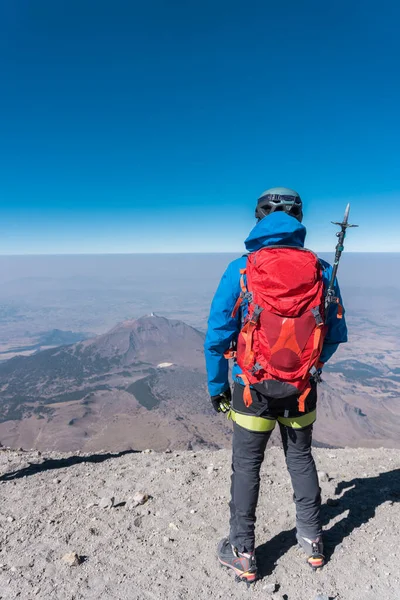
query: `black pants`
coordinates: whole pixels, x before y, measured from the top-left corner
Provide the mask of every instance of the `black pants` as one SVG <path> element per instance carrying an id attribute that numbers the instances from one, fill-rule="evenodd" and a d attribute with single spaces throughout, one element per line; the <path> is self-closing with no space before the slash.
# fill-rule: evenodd
<path id="1" fill-rule="evenodd" d="M 241 552 L 253 552 L 255 544 L 255 532 L 256 514 L 260 485 L 260 469 L 264 459 L 265 450 L 272 431 L 262 432 L 251 431 L 234 423 L 232 463 L 231 496 L 230 542 Z M 311 450 L 312 434 L 312 425 L 298 430 L 279 423 L 287 466 L 292 482 L 296 507 L 296 525 L 298 534 L 313 540 L 321 534 L 320 510 L 321 500 L 317 471 Z M 236 385 L 234 391 L 233 408 L 245 410 L 241 405 L 243 390 L 242 386 Z M 275 408 L 268 410 L 266 417 L 274 419 L 284 415 L 284 410 Z"/>

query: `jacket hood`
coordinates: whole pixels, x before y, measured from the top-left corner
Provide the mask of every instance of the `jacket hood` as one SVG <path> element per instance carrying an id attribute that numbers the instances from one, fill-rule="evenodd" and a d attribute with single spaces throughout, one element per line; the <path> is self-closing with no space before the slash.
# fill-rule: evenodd
<path id="1" fill-rule="evenodd" d="M 272 213 L 257 223 L 250 233 L 248 237 L 245 241 L 245 245 L 248 252 L 254 252 L 265 246 L 277 245 L 281 245 L 299 247 L 304 247 L 306 232 L 306 228 L 298 220 L 284 212 L 280 211 Z"/>

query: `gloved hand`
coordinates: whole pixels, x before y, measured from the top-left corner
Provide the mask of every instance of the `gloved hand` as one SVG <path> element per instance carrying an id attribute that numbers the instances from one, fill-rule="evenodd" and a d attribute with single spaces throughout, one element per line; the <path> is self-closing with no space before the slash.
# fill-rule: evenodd
<path id="1" fill-rule="evenodd" d="M 217 412 L 221 412 L 225 413 L 230 410 L 231 394 L 231 390 L 229 386 L 226 391 L 221 394 L 211 397 L 211 401 L 214 409 Z"/>
<path id="2" fill-rule="evenodd" d="M 312 380 L 316 383 L 322 383 L 322 379 L 321 374 L 322 376 L 322 370 L 324 366 L 324 363 L 320 362 L 318 362 L 316 366 L 311 371 L 312 375 L 311 380 Z"/>

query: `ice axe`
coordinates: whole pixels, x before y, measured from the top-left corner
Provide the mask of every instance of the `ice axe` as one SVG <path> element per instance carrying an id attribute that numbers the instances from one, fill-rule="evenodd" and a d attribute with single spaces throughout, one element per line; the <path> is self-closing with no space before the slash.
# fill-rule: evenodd
<path id="1" fill-rule="evenodd" d="M 344 250 L 344 243 L 346 232 L 348 228 L 358 227 L 358 225 L 349 224 L 348 221 L 350 210 L 350 202 L 346 208 L 342 222 L 331 222 L 335 225 L 339 226 L 341 230 L 336 233 L 339 242 L 337 243 L 331 278 L 326 294 L 325 305 L 325 321 L 331 304 L 339 304 L 339 298 L 335 296 L 335 281 L 337 274 L 340 260 L 342 253 Z"/>

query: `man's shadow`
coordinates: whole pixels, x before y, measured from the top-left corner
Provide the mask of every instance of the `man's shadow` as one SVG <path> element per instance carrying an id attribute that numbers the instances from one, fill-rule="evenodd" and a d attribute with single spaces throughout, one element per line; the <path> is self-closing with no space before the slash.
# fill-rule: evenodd
<path id="1" fill-rule="evenodd" d="M 140 452 L 135 450 L 130 449 L 115 453 L 95 454 L 87 456 L 74 455 L 69 457 L 58 459 L 48 459 L 44 460 L 40 463 L 31 463 L 26 467 L 10 472 L 3 474 L 0 478 L 0 482 L 5 482 L 33 475 L 50 470 L 62 469 L 65 468 L 82 463 L 101 463 L 108 460 L 121 457 L 125 455 Z"/>
<path id="2" fill-rule="evenodd" d="M 335 494 L 339 495 L 345 490 L 344 494 L 338 499 L 338 506 L 323 505 L 321 511 L 322 525 L 327 526 L 331 520 L 348 511 L 348 515 L 344 517 L 324 533 L 324 551 L 327 562 L 334 553 L 336 548 L 355 530 L 375 517 L 376 509 L 385 502 L 400 502 L 400 468 L 395 470 L 383 473 L 375 477 L 363 478 L 356 478 L 350 481 L 343 481 L 336 486 Z M 282 532 L 256 549 L 258 569 L 261 578 L 268 576 L 273 572 L 279 558 L 297 543 L 295 535 L 295 528 Z"/>

